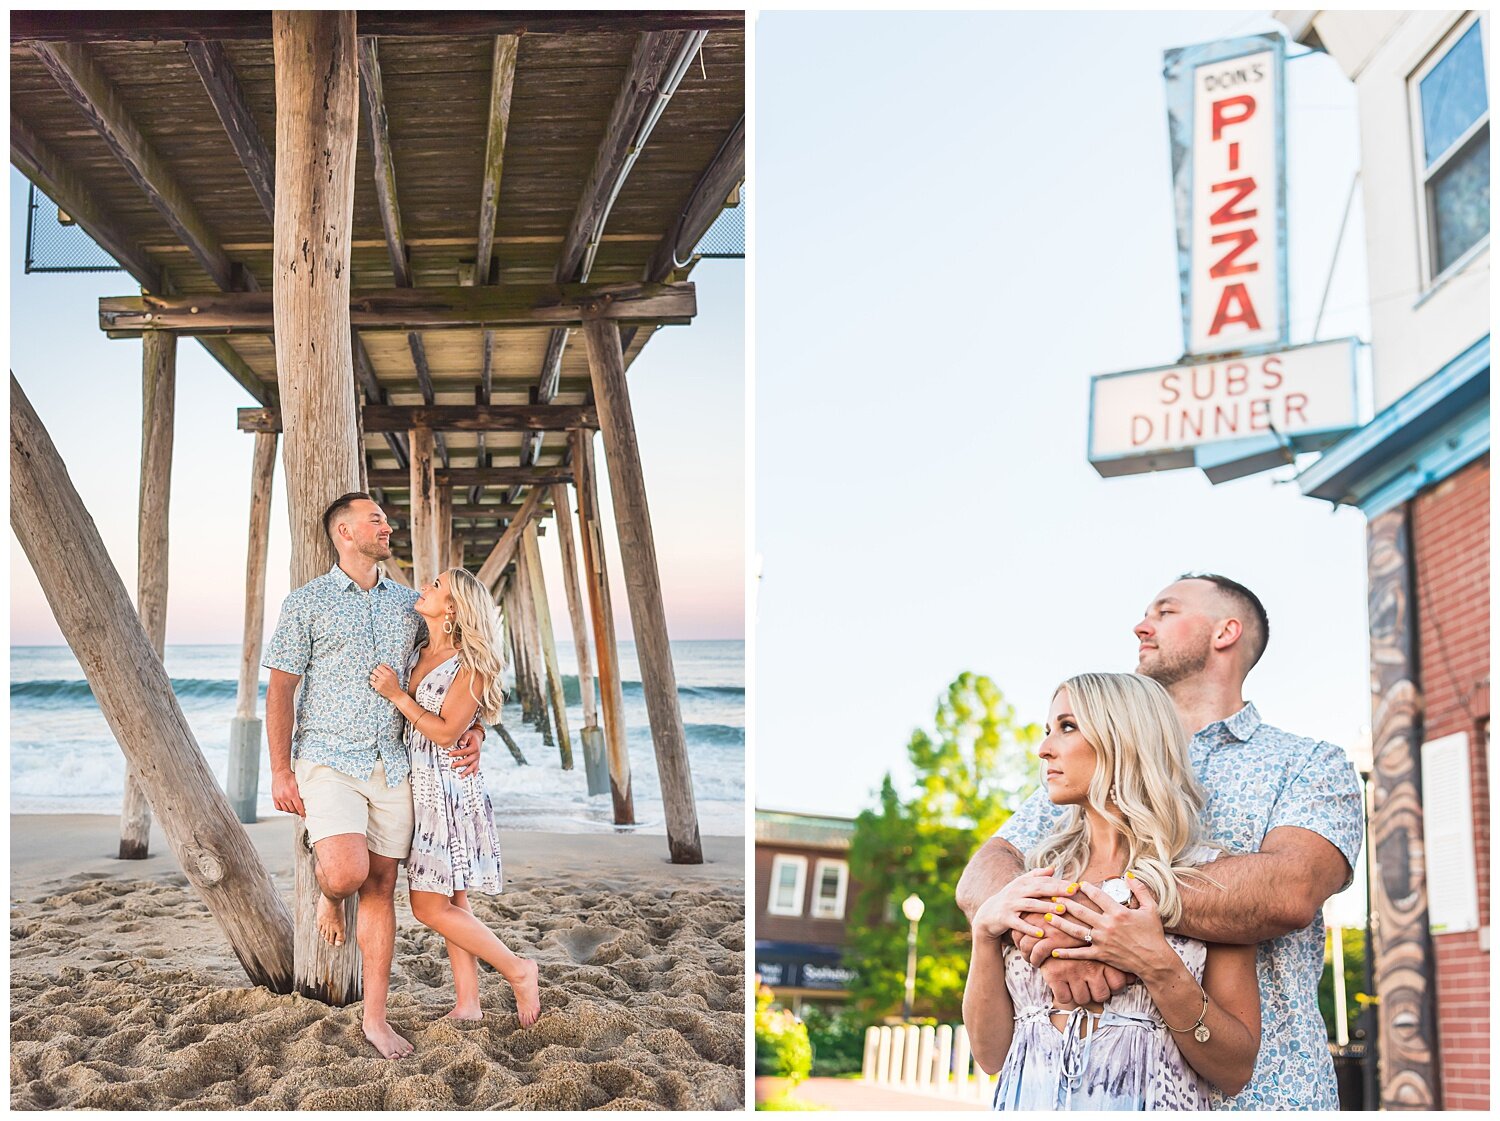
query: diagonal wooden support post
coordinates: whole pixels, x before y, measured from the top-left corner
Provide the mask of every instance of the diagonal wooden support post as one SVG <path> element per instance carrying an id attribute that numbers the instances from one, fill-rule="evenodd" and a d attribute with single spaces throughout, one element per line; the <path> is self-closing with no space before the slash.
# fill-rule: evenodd
<path id="1" fill-rule="evenodd" d="M 661 783 L 671 862 L 702 864 L 702 851 L 686 744 L 669 643 L 659 573 L 641 463 L 627 387 L 618 325 L 586 316 L 583 328 L 592 383 L 609 470 L 613 503 L 636 648 Z"/>
<path id="2" fill-rule="evenodd" d="M 64 636 L 86 674 L 92 690 L 125 756 L 133 765 L 179 865 L 223 931 L 251 982 L 284 994 L 292 990 L 292 922 L 271 880 L 203 757 L 173 693 L 164 668 L 46 430 L 13 376 L 11 380 L 11 522 Z"/>

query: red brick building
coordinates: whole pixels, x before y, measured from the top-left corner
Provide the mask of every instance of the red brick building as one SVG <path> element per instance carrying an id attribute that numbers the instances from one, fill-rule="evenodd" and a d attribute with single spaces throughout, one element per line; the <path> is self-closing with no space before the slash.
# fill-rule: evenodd
<path id="1" fill-rule="evenodd" d="M 855 824 L 851 819 L 757 810 L 755 857 L 755 956 L 757 975 L 773 990 L 779 1004 L 799 1014 L 809 1004 L 832 1008 L 845 1003 L 852 973 L 843 962 L 845 909 L 854 896 L 855 886 L 849 879 L 847 855 Z"/>
<path id="2" fill-rule="evenodd" d="M 1368 835 L 1381 1107 L 1488 1110 L 1490 1042 L 1489 787 L 1489 244 L 1488 15 L 1473 11 L 1306 11 L 1275 13 L 1302 45 L 1328 52 L 1355 85 L 1358 98 L 1370 305 L 1373 417 L 1299 473 L 1303 494 L 1360 508 L 1367 517 L 1374 767 Z"/>

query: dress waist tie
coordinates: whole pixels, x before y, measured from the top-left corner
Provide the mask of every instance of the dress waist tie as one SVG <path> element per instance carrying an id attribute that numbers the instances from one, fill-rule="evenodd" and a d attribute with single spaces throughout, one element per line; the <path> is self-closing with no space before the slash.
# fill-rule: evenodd
<path id="1" fill-rule="evenodd" d="M 1058 1110 L 1069 1110 L 1073 1092 L 1081 1088 L 1093 1042 L 1100 1029 L 1113 1026 L 1154 1029 L 1158 1022 L 1149 1016 L 1118 1012 L 1106 1008 L 1102 1013 L 1094 1013 L 1082 1006 L 1068 1011 L 1068 1019 L 1063 1029 L 1057 1090 Z M 1017 1024 L 1041 1022 L 1056 1030 L 1050 1017 L 1066 1010 L 1039 1008 L 1016 1018 Z M 1085 1024 L 1089 1029 L 1087 1035 L 1082 1035 Z"/>

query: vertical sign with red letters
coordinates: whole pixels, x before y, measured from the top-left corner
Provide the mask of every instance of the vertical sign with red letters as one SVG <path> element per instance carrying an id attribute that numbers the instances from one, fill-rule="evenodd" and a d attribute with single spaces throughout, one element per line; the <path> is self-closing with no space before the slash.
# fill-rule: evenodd
<path id="1" fill-rule="evenodd" d="M 1165 52 L 1183 311 L 1185 357 L 1215 356 L 1287 345 L 1288 341 L 1284 165 L 1284 42 L 1278 34 L 1263 34 Z"/>

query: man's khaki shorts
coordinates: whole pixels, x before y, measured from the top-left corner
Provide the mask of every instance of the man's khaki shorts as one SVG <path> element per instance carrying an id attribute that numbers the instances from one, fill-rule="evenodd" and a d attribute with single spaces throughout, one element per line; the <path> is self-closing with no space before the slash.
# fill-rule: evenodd
<path id="1" fill-rule="evenodd" d="M 383 764 L 378 760 L 369 779 L 361 780 L 328 766 L 299 759 L 294 761 L 294 774 L 306 811 L 305 824 L 312 843 L 340 834 L 363 834 L 370 852 L 397 859 L 406 859 L 410 852 L 414 829 L 414 815 L 410 781 L 405 779 L 393 788 L 387 786 Z"/>

